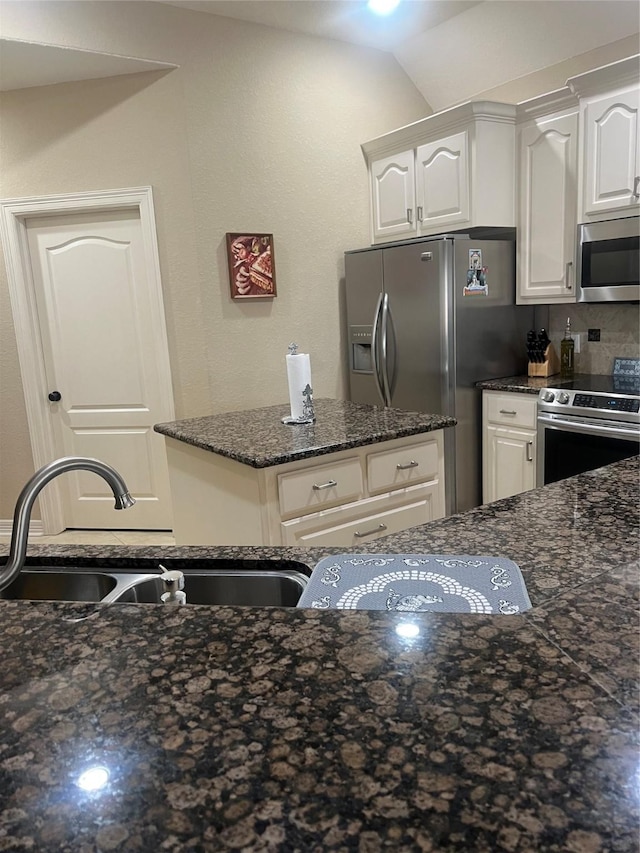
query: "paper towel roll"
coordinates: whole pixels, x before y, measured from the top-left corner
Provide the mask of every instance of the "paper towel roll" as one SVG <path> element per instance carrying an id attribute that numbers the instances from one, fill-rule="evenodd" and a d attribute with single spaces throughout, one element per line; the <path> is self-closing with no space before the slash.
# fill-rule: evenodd
<path id="1" fill-rule="evenodd" d="M 304 391 L 307 386 L 311 387 L 311 378 L 310 359 L 309 354 L 301 353 L 296 354 L 287 354 L 286 359 L 290 405 L 292 418 L 299 420 L 305 417 L 304 406 L 305 400 Z"/>

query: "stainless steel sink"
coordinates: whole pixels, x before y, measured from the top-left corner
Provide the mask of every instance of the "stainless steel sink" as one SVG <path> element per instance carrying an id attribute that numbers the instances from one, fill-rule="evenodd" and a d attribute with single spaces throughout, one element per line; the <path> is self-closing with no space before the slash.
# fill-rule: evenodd
<path id="1" fill-rule="evenodd" d="M 91 572 L 83 573 L 56 571 L 23 571 L 10 585 L 0 592 L 0 599 L 53 600 L 96 602 L 101 600 L 117 587 L 117 579 L 111 575 Z"/>
<path id="2" fill-rule="evenodd" d="M 255 606 L 276 606 L 295 607 L 307 583 L 307 577 L 295 571 L 248 571 L 213 570 L 205 574 L 195 574 L 185 573 L 185 584 L 184 589 L 188 604 Z M 121 602 L 152 603 L 160 603 L 162 595 L 166 590 L 160 577 L 150 576 L 131 584 L 125 591 L 108 595 L 105 600 Z"/>
<path id="3" fill-rule="evenodd" d="M 184 572 L 187 604 L 253 606 L 274 606 L 295 607 L 308 581 L 303 564 L 288 560 L 222 560 L 164 561 L 164 565 Z M 165 588 L 160 578 L 160 571 L 152 562 L 147 565 L 115 568 L 30 566 L 24 569 L 16 580 L 0 593 L 0 599 L 71 601 L 114 603 L 160 603 Z"/>

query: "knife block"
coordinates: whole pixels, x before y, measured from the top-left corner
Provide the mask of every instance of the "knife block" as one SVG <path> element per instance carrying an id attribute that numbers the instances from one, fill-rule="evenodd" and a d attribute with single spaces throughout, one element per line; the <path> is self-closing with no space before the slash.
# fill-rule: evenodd
<path id="1" fill-rule="evenodd" d="M 545 377 L 560 373 L 560 365 L 558 357 L 551 342 L 545 351 L 544 362 L 528 362 L 528 377 Z"/>

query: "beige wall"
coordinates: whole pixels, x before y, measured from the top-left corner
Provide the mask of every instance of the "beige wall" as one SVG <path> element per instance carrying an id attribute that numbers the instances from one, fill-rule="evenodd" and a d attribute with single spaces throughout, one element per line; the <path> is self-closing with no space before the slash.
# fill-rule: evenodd
<path id="1" fill-rule="evenodd" d="M 2 36 L 174 62 L 179 69 L 8 92 L 0 99 L 0 196 L 7 198 L 153 185 L 177 418 L 288 401 L 284 360 L 287 344 L 294 339 L 311 354 L 315 396 L 344 396 L 346 378 L 341 365 L 341 283 L 344 250 L 369 243 L 367 174 L 359 143 L 431 113 L 430 108 L 390 54 L 147 2 L 2 3 Z M 0 519 L 10 518 L 17 493 L 33 470 L 4 263 L 0 267 Z M 247 229 L 274 233 L 278 296 L 275 300 L 237 303 L 230 301 L 224 244 L 225 232 Z"/>

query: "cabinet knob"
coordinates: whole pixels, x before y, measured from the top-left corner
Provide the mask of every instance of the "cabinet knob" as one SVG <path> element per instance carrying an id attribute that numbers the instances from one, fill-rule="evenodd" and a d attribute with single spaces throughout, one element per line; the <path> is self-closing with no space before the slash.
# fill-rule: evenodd
<path id="1" fill-rule="evenodd" d="M 52 402 L 59 402 L 61 399 L 61 393 L 58 391 L 53 391 L 48 394 L 48 399 Z"/>

